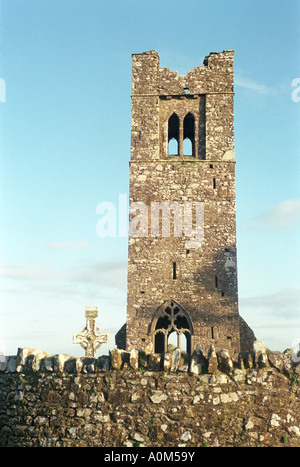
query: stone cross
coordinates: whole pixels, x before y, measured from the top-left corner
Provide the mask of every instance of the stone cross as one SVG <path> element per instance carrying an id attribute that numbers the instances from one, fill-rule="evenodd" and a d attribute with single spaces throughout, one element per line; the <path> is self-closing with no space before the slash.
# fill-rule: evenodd
<path id="1" fill-rule="evenodd" d="M 108 334 L 104 334 L 96 325 L 96 319 L 98 315 L 98 307 L 86 307 L 85 311 L 86 321 L 86 326 L 81 332 L 73 334 L 73 344 L 80 344 L 85 350 L 85 356 L 87 357 L 96 358 L 96 350 L 104 343 L 108 343 Z"/>

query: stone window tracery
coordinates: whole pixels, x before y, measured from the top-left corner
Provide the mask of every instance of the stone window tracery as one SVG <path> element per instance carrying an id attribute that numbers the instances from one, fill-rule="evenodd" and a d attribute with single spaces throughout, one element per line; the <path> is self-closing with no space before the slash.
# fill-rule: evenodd
<path id="1" fill-rule="evenodd" d="M 163 353 L 167 352 L 170 334 L 176 333 L 177 337 L 177 346 L 183 350 L 184 339 L 185 340 L 187 353 L 191 353 L 192 325 L 190 318 L 186 312 L 179 304 L 174 301 L 169 301 L 162 305 L 159 309 L 154 317 L 153 328 L 154 349 L 155 353 Z"/>

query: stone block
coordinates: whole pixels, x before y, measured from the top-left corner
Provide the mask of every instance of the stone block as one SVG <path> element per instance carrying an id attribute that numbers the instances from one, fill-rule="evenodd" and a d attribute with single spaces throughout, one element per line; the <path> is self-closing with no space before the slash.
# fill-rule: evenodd
<path id="1" fill-rule="evenodd" d="M 214 345 L 212 343 L 211 345 L 208 352 L 208 373 L 213 374 L 214 374 L 217 372 L 218 368 L 218 361 L 217 356 Z"/>
<path id="2" fill-rule="evenodd" d="M 217 351 L 218 362 L 218 366 L 220 370 L 226 373 L 231 373 L 233 370 L 233 362 L 230 355 L 229 351 L 227 349 L 223 349 L 218 352 Z"/>
<path id="3" fill-rule="evenodd" d="M 121 369 L 123 363 L 122 356 L 123 351 L 120 349 L 117 348 L 110 350 L 111 364 L 111 365 L 113 369 Z"/>
<path id="4" fill-rule="evenodd" d="M 172 355 L 168 352 L 164 354 L 164 358 L 163 363 L 164 371 L 169 371 L 171 369 L 172 361 Z"/>
<path id="5" fill-rule="evenodd" d="M 202 351 L 200 348 L 196 348 L 193 353 L 191 358 L 190 369 L 189 371 L 194 374 L 196 374 L 200 375 L 200 374 L 205 372 L 207 367 L 207 361 L 204 356 Z"/>
<path id="6" fill-rule="evenodd" d="M 137 350 L 133 349 L 130 352 L 130 357 L 129 355 L 130 363 L 130 367 L 135 370 L 138 370 L 139 364 L 139 352 Z"/>
<path id="7" fill-rule="evenodd" d="M 160 354 L 151 354 L 149 355 L 148 368 L 153 371 L 158 371 L 162 369 L 162 358 Z"/>
<path id="8" fill-rule="evenodd" d="M 173 372 L 177 371 L 181 362 L 181 351 L 178 347 L 174 349 L 171 355 L 172 355 L 171 360 L 171 366 L 170 370 Z"/>

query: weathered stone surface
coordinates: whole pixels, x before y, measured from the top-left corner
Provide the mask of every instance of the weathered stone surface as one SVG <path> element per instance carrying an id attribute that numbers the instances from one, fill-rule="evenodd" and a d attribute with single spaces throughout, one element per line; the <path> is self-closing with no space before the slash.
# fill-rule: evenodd
<path id="1" fill-rule="evenodd" d="M 112 368 L 115 369 L 120 369 L 122 366 L 123 362 L 122 357 L 123 351 L 119 349 L 115 348 L 115 349 L 110 350 L 111 364 Z"/>
<path id="2" fill-rule="evenodd" d="M 8 372 L 17 370 L 16 369 L 16 356 L 8 356 L 0 355 L 0 371 L 8 371 Z"/>
<path id="3" fill-rule="evenodd" d="M 208 373 L 214 374 L 217 372 L 218 368 L 218 361 L 216 352 L 213 344 L 211 344 L 208 354 Z"/>
<path id="4" fill-rule="evenodd" d="M 177 371 L 179 367 L 181 362 L 183 363 L 181 360 L 181 352 L 180 348 L 175 348 L 172 353 L 171 362 L 171 371 Z"/>
<path id="5" fill-rule="evenodd" d="M 218 363 L 219 367 L 221 371 L 228 372 L 232 372 L 233 370 L 233 362 L 230 355 L 229 351 L 227 349 L 223 349 L 218 352 L 217 351 Z"/>
<path id="6" fill-rule="evenodd" d="M 286 373 L 290 375 L 293 371 L 293 363 L 291 357 L 292 353 L 291 349 L 283 353 L 277 352 L 272 352 L 268 355 L 268 359 L 271 365 L 281 372 Z"/>
<path id="7" fill-rule="evenodd" d="M 139 354 L 137 350 L 133 349 L 130 352 L 130 365 L 132 369 L 137 370 L 138 370 L 139 364 Z"/>
<path id="8" fill-rule="evenodd" d="M 149 357 L 148 365 L 149 369 L 153 370 L 158 371 L 162 369 L 162 363 L 161 365 L 162 357 L 160 354 L 150 354 Z"/>
<path id="9" fill-rule="evenodd" d="M 65 362 L 71 358 L 69 355 L 63 354 L 58 354 L 53 356 L 53 366 L 54 371 L 61 372 L 65 371 L 64 370 L 64 368 Z"/>
<path id="10" fill-rule="evenodd" d="M 205 372 L 207 365 L 207 363 L 202 351 L 200 348 L 196 348 L 193 353 L 191 359 L 190 367 L 190 371 L 191 373 L 200 375 L 200 374 Z"/>
<path id="11" fill-rule="evenodd" d="M 250 368 L 249 369 L 253 368 L 253 358 L 251 353 L 247 353 L 244 359 L 245 364 L 246 368 Z"/>
<path id="12" fill-rule="evenodd" d="M 161 402 L 166 400 L 167 399 L 167 395 L 162 393 L 158 393 L 154 394 L 154 395 L 150 397 L 150 400 L 155 404 L 160 404 Z"/>
<path id="13" fill-rule="evenodd" d="M 163 365 L 165 371 L 167 371 L 171 369 L 172 361 L 172 355 L 168 352 L 164 354 L 164 358 Z"/>
<path id="14" fill-rule="evenodd" d="M 105 355 L 101 356 L 100 356 L 97 361 L 97 367 L 102 371 L 108 371 L 110 368 L 110 357 Z"/>
<path id="15" fill-rule="evenodd" d="M 268 366 L 268 364 L 267 349 L 264 343 L 259 340 L 256 340 L 253 345 L 254 357 L 254 362 L 256 366 L 263 368 Z"/>
<path id="16" fill-rule="evenodd" d="M 92 446 L 121 447 L 147 446 L 152 447 L 203 446 L 283 446 L 300 447 L 300 396 L 298 373 L 288 373 L 283 363 L 289 355 L 276 353 L 277 368 L 273 366 L 265 368 L 237 369 L 230 373 L 202 374 L 176 372 L 155 371 L 140 367 L 138 371 L 122 366 L 119 370 L 108 368 L 109 356 L 102 356 L 97 359 L 71 358 L 61 367 L 53 364 L 55 358 L 46 357 L 52 371 L 45 371 L 45 366 L 41 365 L 38 371 L 31 366 L 33 354 L 23 359 L 22 372 L 16 370 L 16 365 L 9 368 L 7 364 L 12 358 L 1 356 L 0 377 L 0 446 L 23 447 L 51 446 L 60 447 Z M 118 356 L 118 367 L 122 359 L 122 353 L 112 353 Z"/>
<path id="17" fill-rule="evenodd" d="M 238 368 L 242 370 L 246 369 L 245 368 L 245 365 L 243 355 L 240 353 L 239 352 L 238 359 Z"/>
<path id="18" fill-rule="evenodd" d="M 257 339 L 253 344 L 253 350 L 254 354 L 259 353 L 257 352 L 266 353 L 267 349 L 265 344 L 261 341 Z"/>
<path id="19" fill-rule="evenodd" d="M 17 353 L 16 362 L 16 371 L 19 371 L 18 372 L 22 371 L 25 364 L 25 363 L 31 365 L 33 371 L 37 371 L 40 369 L 41 359 L 49 357 L 49 354 L 40 350 L 36 349 L 28 348 L 19 348 Z M 31 359 L 27 358 L 31 356 Z"/>

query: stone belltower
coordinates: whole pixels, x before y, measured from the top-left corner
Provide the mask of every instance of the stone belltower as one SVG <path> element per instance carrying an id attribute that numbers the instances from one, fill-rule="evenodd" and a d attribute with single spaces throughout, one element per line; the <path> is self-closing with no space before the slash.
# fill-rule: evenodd
<path id="1" fill-rule="evenodd" d="M 235 190 L 234 123 L 233 101 L 234 97 L 233 50 L 219 53 L 211 53 L 201 65 L 184 75 L 159 66 L 159 57 L 156 50 L 132 55 L 132 109 L 130 183 L 131 228 L 129 233 L 128 264 L 127 319 L 122 332 L 126 335 L 126 350 L 147 348 L 156 353 L 166 353 L 168 345 L 172 343 L 188 353 L 199 347 L 205 354 L 212 342 L 217 350 L 226 348 L 234 355 L 251 349 L 255 336 L 239 314 L 238 304 Z M 116 337 L 117 346 L 121 336 L 121 330 Z"/>

